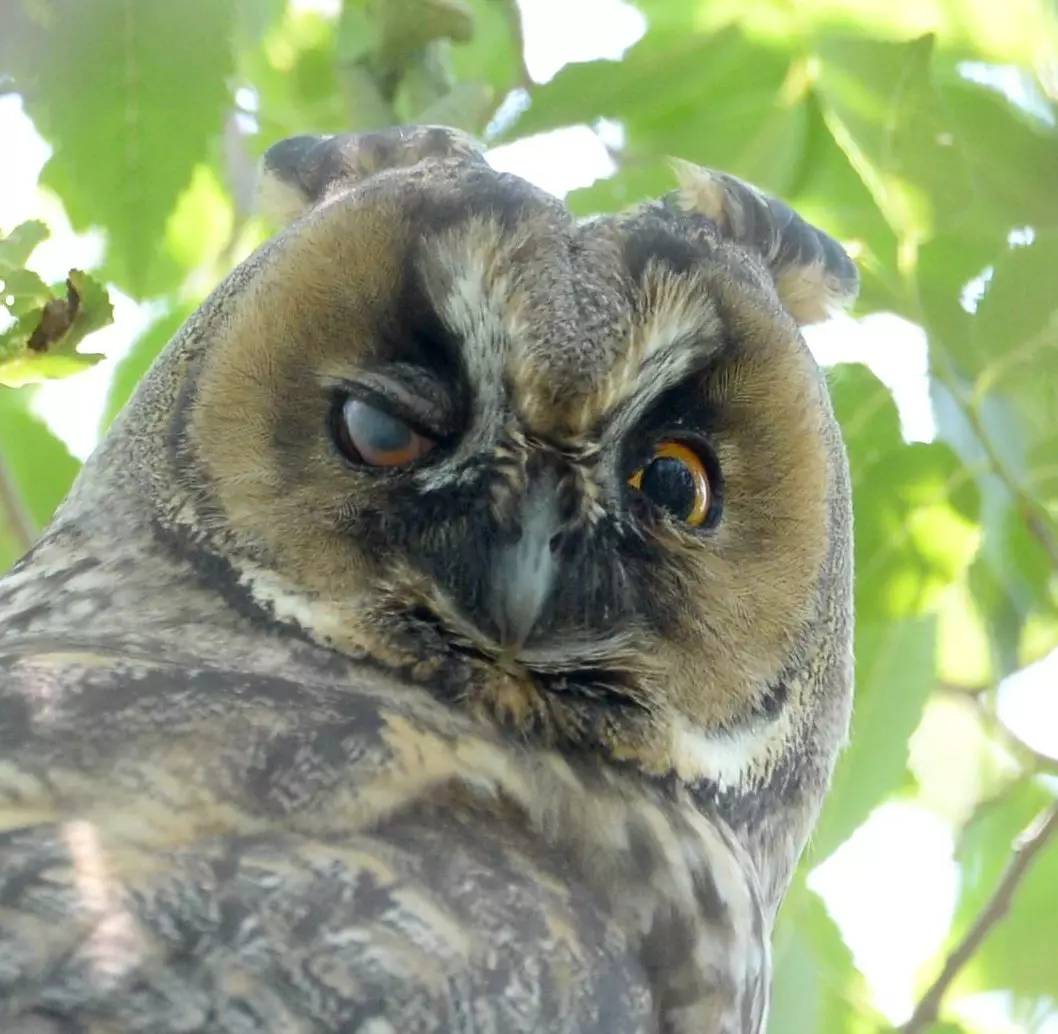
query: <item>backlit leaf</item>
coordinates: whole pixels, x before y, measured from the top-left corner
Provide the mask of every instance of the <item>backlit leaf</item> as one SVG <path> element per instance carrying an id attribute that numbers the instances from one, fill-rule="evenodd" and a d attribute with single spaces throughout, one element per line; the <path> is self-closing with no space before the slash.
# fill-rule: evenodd
<path id="1" fill-rule="evenodd" d="M 211 139 L 219 131 L 229 101 L 226 79 L 232 66 L 233 9 L 229 0 L 145 0 L 121 4 L 106 0 L 57 0 L 50 8 L 47 35 L 23 55 L 15 74 L 34 122 L 55 150 L 44 172 L 44 181 L 60 195 L 75 227 L 101 226 L 108 233 L 107 275 L 135 294 L 143 293 L 166 220 L 195 165 L 205 158 Z"/>
<path id="2" fill-rule="evenodd" d="M 16 494 L 25 518 L 33 535 L 41 529 L 68 490 L 79 468 L 79 464 L 29 409 L 30 396 L 25 390 L 17 391 L 0 388 L 0 463 L 11 488 Z M 6 568 L 23 550 L 23 545 L 4 512 L 0 508 L 0 551 L 0 569 Z"/>

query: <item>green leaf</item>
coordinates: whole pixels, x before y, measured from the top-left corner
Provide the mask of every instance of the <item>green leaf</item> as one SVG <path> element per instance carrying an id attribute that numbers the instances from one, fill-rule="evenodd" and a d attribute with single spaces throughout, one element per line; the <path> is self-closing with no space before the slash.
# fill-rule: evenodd
<path id="1" fill-rule="evenodd" d="M 35 247 L 49 236 L 48 228 L 40 221 L 34 220 L 21 223 L 5 237 L 0 238 L 0 277 L 4 277 L 24 266 Z"/>
<path id="2" fill-rule="evenodd" d="M 125 405 L 141 379 L 164 347 L 180 328 L 191 313 L 190 308 L 180 306 L 165 314 L 147 328 L 117 366 L 110 383 L 101 423 L 103 431 L 107 428 Z"/>
<path id="3" fill-rule="evenodd" d="M 932 235 L 938 216 L 935 203 L 939 197 L 960 199 L 968 194 L 967 174 L 951 144 L 945 142 L 950 133 L 939 118 L 931 81 L 932 36 L 905 43 L 893 43 L 853 37 L 833 37 L 823 41 L 817 88 L 830 129 L 898 236 L 922 241 Z"/>
<path id="4" fill-rule="evenodd" d="M 445 125 L 462 129 L 471 133 L 480 133 L 495 108 L 495 93 L 485 83 L 457 83 L 453 88 L 426 107 L 419 110 L 416 117 L 422 124 Z"/>
<path id="5" fill-rule="evenodd" d="M 857 307 L 865 311 L 890 310 L 914 319 L 917 313 L 904 285 L 898 265 L 898 245 L 897 238 L 872 195 L 836 140 L 826 122 L 817 92 L 814 88 L 804 105 L 808 118 L 804 160 L 800 175 L 789 184 L 787 199 L 805 219 L 826 230 L 843 243 L 855 259 L 861 275 L 861 290 Z"/>
<path id="6" fill-rule="evenodd" d="M 89 368 L 102 359 L 103 355 L 83 354 L 63 354 L 51 355 L 45 354 L 40 356 L 25 355 L 0 363 L 0 384 L 10 388 L 16 388 L 48 380 L 61 379 L 78 373 Z"/>
<path id="7" fill-rule="evenodd" d="M 1008 912 L 995 924 L 957 981 L 957 991 L 964 993 L 980 990 L 1009 989 L 1020 995 L 1058 998 L 1058 969 L 1054 964 L 1054 917 L 1055 889 L 1058 885 L 1058 842 L 1052 840 L 1036 857 L 1013 898 Z M 1032 781 L 1023 781 L 996 803 L 981 808 L 977 817 L 966 829 L 957 852 L 962 874 L 962 884 L 951 935 L 951 944 L 959 942 L 989 900 L 1010 860 L 1013 842 L 1042 810 L 1054 804 L 1054 794 Z"/>
<path id="8" fill-rule="evenodd" d="M 533 90 L 530 108 L 512 127 L 521 136 L 600 118 L 620 119 L 628 135 L 627 155 L 634 161 L 644 157 L 654 160 L 671 155 L 732 172 L 780 194 L 799 176 L 809 122 L 802 106 L 808 92 L 804 65 L 786 53 L 755 43 L 732 27 L 713 34 L 651 30 L 621 62 L 599 61 L 567 66 L 550 82 Z"/>
<path id="9" fill-rule="evenodd" d="M 233 9 L 229 0 L 189 0 L 178 4 L 157 0 L 120 4 L 105 0 L 55 0 L 44 37 L 29 41 L 16 74 L 32 119 L 56 151 L 44 170 L 43 181 L 61 196 L 75 229 L 102 226 L 108 235 L 106 274 L 138 297 L 144 293 L 167 218 L 196 164 L 205 158 L 211 141 L 221 128 L 228 101 L 226 81 L 232 67 Z"/>
<path id="10" fill-rule="evenodd" d="M 474 28 L 473 11 L 463 0 L 369 0 L 369 13 L 378 27 L 378 43 L 375 56 L 387 70 L 397 69 L 414 53 L 436 40 L 447 39 L 465 41 L 470 39 Z"/>
<path id="11" fill-rule="evenodd" d="M 421 112 L 435 105 L 449 93 L 453 85 L 446 57 L 448 42 L 444 39 L 429 44 L 402 61 L 398 71 L 399 84 L 393 95 L 393 107 L 400 123 L 416 123 L 426 121 L 420 117 Z"/>
<path id="12" fill-rule="evenodd" d="M 50 518 L 53 512 L 68 490 L 79 468 L 79 464 L 65 448 L 29 410 L 30 395 L 26 391 L 0 390 L 0 459 L 9 484 L 32 529 L 37 532 Z M 21 544 L 11 525 L 9 517 L 0 508 L 0 572 L 22 553 Z"/>
<path id="13" fill-rule="evenodd" d="M 688 3 L 683 0 L 636 0 L 636 5 L 654 21 L 659 20 L 700 30 L 736 22 L 751 36 L 795 48 L 837 28 L 869 40 L 905 40 L 931 30 L 954 59 L 974 58 L 1014 63 L 1029 68 L 1038 57 L 1042 40 L 1052 40 L 1055 30 L 1054 7 L 1045 0 L 1016 0 L 1010 5 L 997 4 L 994 0 L 918 0 L 914 3 L 894 3 L 890 0 L 815 0 L 810 4 L 791 5 L 787 0 L 756 0 L 751 5 L 742 0 L 711 0 L 707 3 Z"/>
<path id="14" fill-rule="evenodd" d="M 1024 626 L 1032 615 L 1054 610 L 1048 595 L 1050 560 L 1042 546 L 1025 525 L 1022 515 L 1002 486 L 986 478 L 987 492 L 982 549 L 969 572 L 969 583 L 978 606 L 984 615 L 996 672 L 1002 677 L 1018 670 L 1021 637 Z"/>
<path id="15" fill-rule="evenodd" d="M 1058 173 L 1058 130 L 1029 118 L 998 93 L 964 81 L 953 72 L 938 78 L 934 68 L 934 42 L 931 36 L 901 43 L 847 36 L 826 36 L 821 43 L 817 89 L 831 130 L 899 238 L 917 243 L 958 227 L 978 233 L 983 223 L 1008 228 L 1018 222 L 1053 225 L 1058 216 L 1058 199 L 1047 186 Z"/>
<path id="16" fill-rule="evenodd" d="M 830 918 L 818 896 L 806 887 L 802 876 L 796 880 L 782 905 L 773 942 L 773 962 L 774 970 L 769 1028 L 773 1034 L 818 1033 L 866 1034 L 882 1029 L 881 1021 L 866 1004 L 867 990 L 837 927 Z"/>
<path id="17" fill-rule="evenodd" d="M 519 49 L 517 24 L 518 14 L 515 5 L 508 0 L 468 0 L 473 19 L 473 31 L 470 37 L 452 46 L 450 53 L 450 64 L 457 83 L 483 84 L 489 87 L 493 98 L 501 99 L 512 88 L 521 85 L 522 57 Z"/>
<path id="18" fill-rule="evenodd" d="M 675 186 L 675 177 L 668 161 L 658 158 L 624 164 L 614 176 L 600 180 L 590 186 L 572 192 L 567 200 L 572 211 L 579 216 L 588 216 L 600 213 L 615 212 L 671 191 Z"/>
<path id="19" fill-rule="evenodd" d="M 1031 115 L 998 90 L 949 74 L 936 77 L 936 95 L 943 112 L 944 132 L 950 133 L 950 145 L 967 172 L 976 215 L 1004 226 L 1029 224 L 1038 227 L 1054 227 L 1058 221 L 1058 197 L 1047 186 L 1058 174 L 1058 130 L 1055 125 L 1058 109 L 1053 103 L 1049 105 L 1049 122 Z"/>
<path id="20" fill-rule="evenodd" d="M 64 377 L 88 367 L 102 359 L 102 354 L 76 353 L 76 347 L 87 335 L 112 321 L 113 311 L 104 287 L 80 270 L 71 270 L 66 282 L 64 295 L 53 295 L 33 274 L 11 275 L 33 299 L 32 304 L 24 304 L 26 295 L 16 299 L 11 311 L 17 310 L 18 320 L 0 336 L 0 384 L 12 388 L 39 381 Z"/>
<path id="21" fill-rule="evenodd" d="M 969 400 L 977 405 L 988 394 L 1018 399 L 1018 411 L 1005 414 L 1021 424 L 1026 437 L 1058 443 L 1058 432 L 1051 416 L 1058 394 L 1058 304 L 1052 289 L 1058 254 L 1058 231 L 1034 231 L 1031 243 L 1010 247 L 999 234 L 976 234 L 969 241 L 965 235 L 946 237 L 922 251 L 917 276 L 929 320 L 947 363 L 968 385 Z M 983 273 L 976 312 L 967 312 L 958 302 L 970 279 Z M 1005 459 L 1019 465 L 1024 458 L 1010 452 Z"/>
<path id="22" fill-rule="evenodd" d="M 181 194 L 166 223 L 163 244 L 166 260 L 176 265 L 178 279 L 185 270 L 206 268 L 218 258 L 229 244 L 234 227 L 234 215 L 231 197 L 220 181 L 219 175 L 210 165 L 200 165 L 195 168 L 188 186 Z"/>
<path id="23" fill-rule="evenodd" d="M 901 443 L 899 415 L 888 390 L 868 368 L 860 364 L 848 363 L 833 367 L 828 372 L 828 381 L 835 412 L 841 426 L 855 475 L 858 470 L 883 458 Z"/>
<path id="24" fill-rule="evenodd" d="M 997 394 L 1016 401 L 1016 415 L 1026 440 L 1052 454 L 1058 449 L 1058 428 L 1054 419 L 1058 408 L 1058 298 L 1054 293 L 1055 271 L 1058 267 L 1058 232 L 1038 232 L 1031 245 L 1009 248 L 995 260 L 994 273 L 972 322 L 970 338 L 948 346 L 960 369 L 974 378 L 974 395 Z"/>
<path id="25" fill-rule="evenodd" d="M 348 0 L 343 3 L 337 26 L 336 37 L 337 53 L 340 61 L 364 63 L 370 61 L 371 56 L 379 49 L 381 42 L 381 26 L 369 8 L 370 0 Z"/>
<path id="26" fill-rule="evenodd" d="M 238 48 L 245 52 L 251 51 L 260 45 L 265 36 L 281 21 L 286 9 L 286 0 L 235 0 L 235 11 L 234 34 Z"/>
<path id="27" fill-rule="evenodd" d="M 935 604 L 940 594 L 960 576 L 977 552 L 978 539 L 976 487 L 972 478 L 948 446 L 937 443 L 900 445 L 856 479 L 855 498 L 859 613 L 866 618 L 899 617 L 925 612 Z"/>
<path id="28" fill-rule="evenodd" d="M 1039 535 L 1058 541 L 1058 529 L 1046 510 L 1058 503 L 1058 481 L 1051 475 L 1058 443 L 1054 414 L 1058 409 L 1058 304 L 1052 291 L 1054 262 L 1058 262 L 1058 233 L 1040 230 L 1029 245 L 1014 247 L 985 234 L 963 244 L 955 237 L 943 238 L 921 252 L 918 277 L 934 340 L 934 368 L 938 371 L 932 389 L 938 428 L 976 478 L 983 501 L 983 544 L 970 581 L 986 621 L 998 672 L 1005 675 L 1017 668 L 1022 626 L 1033 615 L 1053 609 L 1049 593 L 1050 556 Z M 992 270 L 975 314 L 958 305 L 958 294 L 969 277 L 981 272 L 984 259 Z"/>
<path id="29" fill-rule="evenodd" d="M 897 414 L 888 390 L 864 367 L 850 363 L 830 371 L 835 410 L 842 425 L 851 466 L 855 522 L 856 609 L 861 620 L 881 620 L 925 613 L 963 572 L 974 556 L 979 543 L 977 485 L 951 448 L 943 443 L 906 445 L 901 439 Z"/>
<path id="30" fill-rule="evenodd" d="M 53 296 L 51 291 L 38 275 L 27 269 L 14 269 L 0 274 L 0 293 L 3 297 L 2 303 L 14 317 L 21 317 L 41 308 L 45 303 L 51 300 Z"/>
<path id="31" fill-rule="evenodd" d="M 290 7 L 281 23 L 266 35 L 262 48 L 244 57 L 242 70 L 258 93 L 260 133 L 256 143 L 262 150 L 282 138 L 309 132 L 338 133 L 378 128 L 393 121 L 391 107 L 381 93 L 362 57 L 375 45 L 374 24 L 355 3 L 345 3 L 337 23 L 312 11 L 296 11 Z"/>
<path id="32" fill-rule="evenodd" d="M 936 622 L 931 616 L 905 620 L 870 623 L 859 619 L 855 634 L 856 688 L 850 744 L 838 761 L 833 782 L 810 846 L 810 865 L 822 862 L 866 819 L 872 809 L 900 787 L 905 778 L 909 737 L 918 724 L 933 681 Z"/>
<path id="33" fill-rule="evenodd" d="M 74 269 L 69 272 L 66 283 L 68 292 L 73 291 L 78 299 L 76 313 L 72 322 L 61 339 L 61 352 L 72 353 L 79 343 L 89 334 L 112 322 L 113 318 L 113 309 L 104 286 L 87 274 L 79 270 Z"/>

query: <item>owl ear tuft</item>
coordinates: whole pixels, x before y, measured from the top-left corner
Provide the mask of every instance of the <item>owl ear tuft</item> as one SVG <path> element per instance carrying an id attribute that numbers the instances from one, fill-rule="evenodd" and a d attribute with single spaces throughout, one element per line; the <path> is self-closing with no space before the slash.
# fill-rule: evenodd
<path id="1" fill-rule="evenodd" d="M 267 150 L 263 157 L 259 189 L 259 205 L 262 211 L 283 224 L 288 223 L 333 193 L 350 187 L 386 170 L 410 167 L 428 158 L 448 159 L 484 163 L 480 147 L 469 135 L 449 128 L 436 126 L 400 126 L 376 132 L 331 136 L 297 136 L 280 141 Z"/>
<path id="2" fill-rule="evenodd" d="M 679 185 L 678 198 L 683 208 L 703 215 L 715 223 L 723 235 L 762 257 L 772 275 L 780 300 L 799 324 L 813 323 L 850 304 L 857 294 L 859 282 L 856 267 L 840 245 L 827 234 L 806 222 L 784 203 L 761 192 L 751 185 L 732 176 L 676 159 L 673 163 Z"/>

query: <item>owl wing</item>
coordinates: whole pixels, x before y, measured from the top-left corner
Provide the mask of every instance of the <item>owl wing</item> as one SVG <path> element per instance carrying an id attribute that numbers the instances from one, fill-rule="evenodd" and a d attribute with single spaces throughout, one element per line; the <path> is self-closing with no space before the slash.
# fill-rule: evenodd
<path id="1" fill-rule="evenodd" d="M 414 794 L 392 772 L 368 783 L 372 795 L 395 795 L 364 821 L 369 802 L 334 795 L 343 768 L 376 771 L 380 757 L 399 755 L 402 745 L 375 735 L 386 725 L 375 712 L 307 697 L 303 686 L 282 678 L 188 669 L 83 649 L 0 657 L 0 1028 L 5 1031 L 284 1032 L 594 1032 L 616 1034 L 655 1031 L 647 979 L 616 926 L 558 859 L 495 808 L 451 807 L 444 787 Z"/>

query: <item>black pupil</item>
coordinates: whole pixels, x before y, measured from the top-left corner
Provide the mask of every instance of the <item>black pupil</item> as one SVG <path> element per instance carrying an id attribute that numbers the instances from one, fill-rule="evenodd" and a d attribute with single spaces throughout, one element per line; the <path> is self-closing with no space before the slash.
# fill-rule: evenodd
<path id="1" fill-rule="evenodd" d="M 694 476 L 685 463 L 672 457 L 661 457 L 653 460 L 644 470 L 640 490 L 655 503 L 682 519 L 686 519 L 693 511 L 696 500 L 696 488 Z"/>

